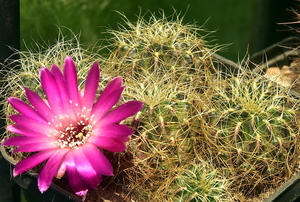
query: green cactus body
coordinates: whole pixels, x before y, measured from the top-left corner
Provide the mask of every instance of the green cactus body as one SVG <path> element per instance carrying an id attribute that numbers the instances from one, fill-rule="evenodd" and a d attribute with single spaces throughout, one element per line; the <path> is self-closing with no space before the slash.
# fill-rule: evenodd
<path id="1" fill-rule="evenodd" d="M 286 177 L 291 176 L 297 162 L 298 152 L 296 152 L 296 148 L 299 141 L 299 126 L 297 122 L 297 116 L 296 101 L 283 89 L 273 82 L 268 80 L 263 76 L 246 73 L 239 73 L 237 77 L 231 78 L 221 84 L 214 87 L 211 93 L 211 102 L 206 105 L 208 111 L 207 118 L 207 123 L 203 126 L 211 129 L 204 133 L 204 141 L 210 145 L 211 155 L 216 156 L 215 165 L 218 167 L 227 167 L 224 170 L 229 178 L 235 178 L 232 187 L 237 191 L 243 192 L 247 196 L 263 192 L 264 188 L 269 188 L 274 186 L 274 179 L 278 180 L 276 184 L 280 182 Z"/>
<path id="2" fill-rule="evenodd" d="M 196 32 L 200 30 L 196 26 L 188 25 L 183 25 L 181 20 L 178 19 L 174 21 L 170 20 L 163 15 L 161 18 L 156 18 L 153 14 L 149 21 L 141 18 L 134 24 L 128 21 L 125 21 L 128 28 L 123 28 L 119 31 L 111 31 L 113 45 L 113 51 L 110 55 L 108 62 L 110 62 L 115 72 L 121 75 L 126 74 L 123 76 L 130 75 L 136 77 L 154 72 L 163 74 L 166 72 L 172 72 L 175 74 L 169 78 L 173 81 L 180 79 L 183 81 L 190 81 L 190 76 L 197 74 L 203 79 L 206 77 L 213 68 L 211 55 L 214 51 L 207 48 L 203 38 Z"/>
<path id="3" fill-rule="evenodd" d="M 127 21 L 129 28 L 118 31 L 112 31 L 114 46 L 113 50 L 106 61 L 97 54 L 93 54 L 81 48 L 77 40 L 73 41 L 64 41 L 64 37 L 53 46 L 42 49 L 38 48 L 37 53 L 30 51 L 26 53 L 21 53 L 20 70 L 9 72 L 8 83 L 1 92 L 10 92 L 6 97 L 14 96 L 24 99 L 22 86 L 27 86 L 36 91 L 41 92 L 41 86 L 38 80 L 40 66 L 50 67 L 54 63 L 62 67 L 63 59 L 69 54 L 78 66 L 79 84 L 84 83 L 83 79 L 92 63 L 96 61 L 101 62 L 101 85 L 111 78 L 117 76 L 123 77 L 126 88 L 123 97 L 124 101 L 135 99 L 145 103 L 144 108 L 134 121 L 139 121 L 137 135 L 133 135 L 125 154 L 114 155 L 112 160 L 117 172 L 114 180 L 125 182 L 127 186 L 136 191 L 142 201 L 167 201 L 169 187 L 173 184 L 179 167 L 187 167 L 196 157 L 193 146 L 195 141 L 194 131 L 190 129 L 191 107 L 189 95 L 194 92 L 194 88 L 201 88 L 214 70 L 211 55 L 216 50 L 206 48 L 203 38 L 197 34 L 198 28 L 190 25 L 182 25 L 180 20 L 168 21 L 166 17 L 158 19 L 153 16 L 149 22 L 141 18 L 135 25 Z M 197 198 L 194 191 L 190 193 L 184 193 L 185 198 Z M 12 114 L 12 107 L 5 105 L 6 115 Z M 182 186 L 184 181 L 180 180 Z M 174 202 L 175 198 L 170 200 Z"/>

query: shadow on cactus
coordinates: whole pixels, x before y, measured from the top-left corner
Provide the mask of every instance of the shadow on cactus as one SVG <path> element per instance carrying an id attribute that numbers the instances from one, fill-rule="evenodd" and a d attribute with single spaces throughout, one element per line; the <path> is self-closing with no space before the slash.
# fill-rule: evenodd
<path id="1" fill-rule="evenodd" d="M 232 179 L 231 189 L 236 193 L 241 192 L 246 197 L 251 197 L 256 196 L 271 188 L 276 187 L 287 179 L 293 174 L 298 161 L 299 154 L 296 150 L 299 140 L 299 128 L 298 101 L 289 94 L 288 90 L 269 80 L 264 76 L 252 73 L 248 71 L 241 70 L 235 77 L 225 79 L 220 77 L 217 82 L 211 85 L 211 91 L 207 92 L 206 97 L 202 100 L 208 100 L 203 105 L 207 113 L 200 117 L 202 125 L 200 128 L 203 140 L 200 143 L 200 148 L 204 149 L 203 153 L 200 149 L 204 158 L 215 159 L 213 163 L 215 167 L 221 169 L 223 173 L 228 179 Z"/>

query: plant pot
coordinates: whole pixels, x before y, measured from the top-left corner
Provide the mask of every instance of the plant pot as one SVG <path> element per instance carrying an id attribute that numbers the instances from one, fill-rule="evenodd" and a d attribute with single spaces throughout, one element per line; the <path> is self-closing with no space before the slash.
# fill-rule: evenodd
<path id="1" fill-rule="evenodd" d="M 283 185 L 279 188 L 271 195 L 269 196 L 270 197 L 263 202 L 295 202 L 300 201 L 300 173 L 298 173 L 290 179 Z"/>
<path id="2" fill-rule="evenodd" d="M 14 182 L 16 183 L 27 192 L 29 193 L 39 200 L 43 201 L 44 202 L 60 202 L 65 201 L 75 202 L 79 202 L 83 201 L 80 198 L 70 194 L 70 193 L 60 187 L 54 183 L 52 183 L 48 190 L 41 194 L 37 186 L 37 173 L 32 173 L 26 172 L 23 174 L 13 178 Z M 7 152 L 5 148 L 6 147 L 0 147 L 1 153 L 4 158 L 11 164 L 11 169 L 17 163 Z"/>
<path id="3" fill-rule="evenodd" d="M 20 190 L 19 186 L 12 180 L 11 174 L 11 170 L 10 168 L 11 166 L 4 157 L 3 157 L 0 152 L 0 180 L 1 178 L 0 187 L 0 201 L 3 202 L 13 202 L 18 201 L 18 197 Z"/>

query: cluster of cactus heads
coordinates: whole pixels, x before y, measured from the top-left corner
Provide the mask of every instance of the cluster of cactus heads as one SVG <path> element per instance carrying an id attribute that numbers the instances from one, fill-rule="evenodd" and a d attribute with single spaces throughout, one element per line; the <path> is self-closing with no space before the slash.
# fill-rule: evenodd
<path id="1" fill-rule="evenodd" d="M 198 34 L 199 29 L 194 25 L 184 25 L 178 17 L 173 21 L 163 15 L 158 18 L 153 14 L 148 21 L 141 17 L 135 23 L 125 20 L 126 25 L 119 30 L 111 30 L 111 54 L 106 58 L 83 49 L 77 41 L 65 41 L 63 37 L 55 45 L 43 50 L 25 52 L 21 52 L 20 66 L 9 71 L 2 92 L 6 98 L 13 96 L 25 99 L 23 85 L 41 93 L 41 87 L 38 81 L 40 66 L 50 67 L 54 63 L 61 66 L 67 54 L 73 58 L 78 68 L 79 83 L 83 83 L 88 68 L 96 61 L 101 63 L 101 85 L 113 77 L 122 76 L 126 87 L 122 98 L 124 102 L 135 99 L 145 103 L 143 110 L 132 120 L 126 120 L 137 132 L 132 136 L 126 152 L 118 155 L 106 154 L 113 158 L 112 162 L 117 169 L 115 178 L 132 192 L 132 196 L 139 201 L 169 201 L 206 202 L 239 200 L 237 194 L 246 197 L 257 196 L 266 189 L 274 187 L 292 175 L 298 163 L 299 125 L 299 107 L 296 100 L 290 96 L 287 90 L 263 76 L 240 69 L 238 73 L 228 75 L 215 71 L 213 53 L 219 48 L 207 46 L 203 37 Z M 6 115 L 14 113 L 12 108 L 5 101 L 3 110 Z"/>
<path id="2" fill-rule="evenodd" d="M 211 91 L 206 93 L 206 100 L 211 100 L 203 104 L 206 111 L 202 117 L 200 130 L 203 138 L 199 144 L 203 144 L 201 148 L 206 148 L 200 153 L 210 159 L 214 158 L 212 163 L 223 171 L 224 176 L 234 179 L 231 188 L 237 192 L 241 192 L 246 196 L 251 196 L 259 194 L 272 187 L 275 187 L 293 174 L 298 163 L 299 125 L 298 109 L 297 104 L 298 100 L 289 95 L 288 90 L 263 76 L 253 73 L 241 70 L 238 74 L 231 78 L 225 79 L 221 79 L 213 84 Z"/>

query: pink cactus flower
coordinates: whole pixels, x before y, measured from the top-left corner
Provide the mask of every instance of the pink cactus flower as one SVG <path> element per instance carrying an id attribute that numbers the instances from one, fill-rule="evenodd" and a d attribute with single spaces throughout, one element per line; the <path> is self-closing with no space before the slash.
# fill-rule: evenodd
<path id="1" fill-rule="evenodd" d="M 54 177 L 60 178 L 66 173 L 70 186 L 75 193 L 80 196 L 85 196 L 89 188 L 96 189 L 102 180 L 102 176 L 113 176 L 113 169 L 111 163 L 101 151 L 103 149 L 114 152 L 123 152 L 126 148 L 126 143 L 134 131 L 127 126 L 119 124 L 120 121 L 137 113 L 143 107 L 143 103 L 139 101 L 130 101 L 115 108 L 111 109 L 120 99 L 124 86 L 122 86 L 122 80 L 119 76 L 111 80 L 96 100 L 96 95 L 100 74 L 98 63 L 93 64 L 87 76 L 84 89 L 79 92 L 76 68 L 75 64 L 71 58 L 67 57 L 64 63 L 63 72 L 54 64 L 50 70 L 42 66 L 40 73 L 40 80 L 47 99 L 45 100 L 35 92 L 25 87 L 26 95 L 31 106 L 20 99 L 14 97 L 8 98 L 8 102 L 20 113 L 8 116 L 15 124 L 9 125 L 6 130 L 21 135 L 8 138 L 1 145 L 13 145 L 19 147 L 13 152 L 35 152 L 34 154 L 22 160 L 14 166 L 13 176 L 16 176 L 32 168 L 45 161 L 47 161 L 39 173 L 38 182 L 39 190 L 43 193 L 48 189 Z"/>

